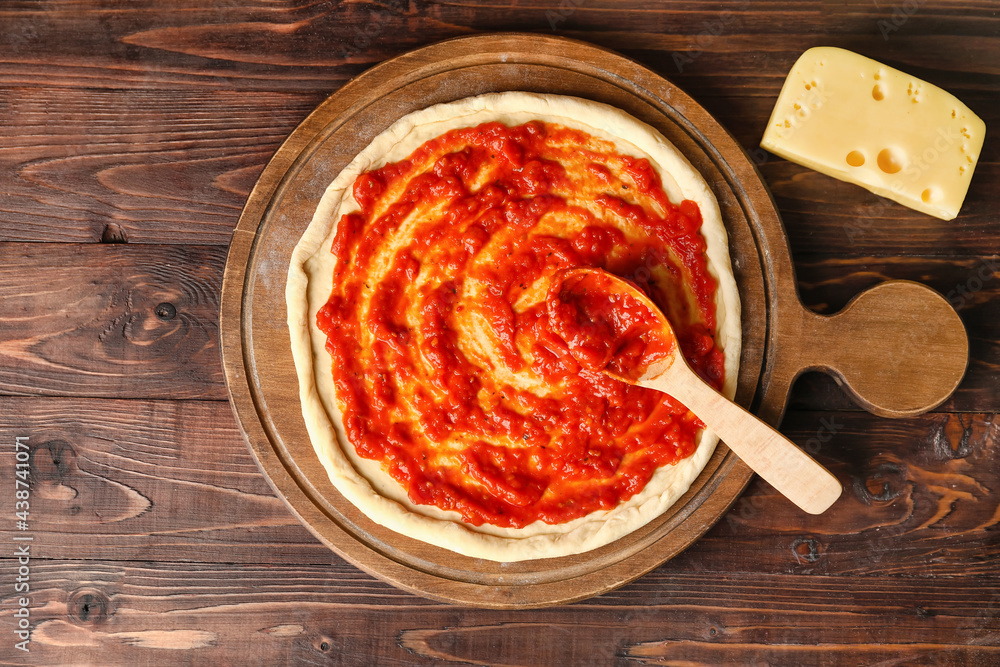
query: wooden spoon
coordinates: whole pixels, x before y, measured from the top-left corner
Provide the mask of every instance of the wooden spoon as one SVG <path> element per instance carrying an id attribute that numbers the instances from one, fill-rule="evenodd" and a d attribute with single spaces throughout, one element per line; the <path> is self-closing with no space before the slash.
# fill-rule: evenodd
<path id="1" fill-rule="evenodd" d="M 628 383 L 664 392 L 678 400 L 692 412 L 758 474 L 797 506 L 810 514 L 820 514 L 830 507 L 841 494 L 842 488 L 836 477 L 776 430 L 717 392 L 691 369 L 680 350 L 671 324 L 651 300 L 636 286 L 600 269 L 581 268 L 566 271 L 557 276 L 547 298 L 550 325 L 567 343 L 572 354 L 584 367 L 600 371 Z"/>

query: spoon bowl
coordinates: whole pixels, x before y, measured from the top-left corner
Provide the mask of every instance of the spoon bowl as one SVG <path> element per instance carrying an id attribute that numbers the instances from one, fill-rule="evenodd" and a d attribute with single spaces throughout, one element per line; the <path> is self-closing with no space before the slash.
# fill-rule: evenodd
<path id="1" fill-rule="evenodd" d="M 753 470 L 801 509 L 811 514 L 820 514 L 830 507 L 841 494 L 842 488 L 836 477 L 776 430 L 718 392 L 693 371 L 684 358 L 670 322 L 644 292 L 632 283 L 600 269 L 580 268 L 566 271 L 557 276 L 547 299 L 550 325 L 567 343 L 572 354 L 582 366 L 605 373 L 621 381 L 666 393 L 679 401 L 692 412 Z"/>

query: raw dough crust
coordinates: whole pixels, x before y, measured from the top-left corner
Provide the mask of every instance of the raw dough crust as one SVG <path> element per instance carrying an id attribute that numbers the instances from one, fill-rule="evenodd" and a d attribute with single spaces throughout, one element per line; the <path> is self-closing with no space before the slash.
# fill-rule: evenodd
<path id="1" fill-rule="evenodd" d="M 465 525 L 457 513 L 411 503 L 404 489 L 375 462 L 358 457 L 344 435 L 335 398 L 325 335 L 316 327 L 316 313 L 331 295 L 334 258 L 329 249 L 342 215 L 360 209 L 351 195 L 351 187 L 360 173 L 407 157 L 424 142 L 451 130 L 497 120 L 511 126 L 534 120 L 560 124 L 613 142 L 620 153 L 649 159 L 662 178 L 665 192 L 675 204 L 689 198 L 701 208 L 709 271 L 717 281 L 717 344 L 725 351 L 725 396 L 735 396 L 740 351 L 740 304 L 729 257 L 727 236 L 717 201 L 708 184 L 675 147 L 657 131 L 616 108 L 580 98 L 505 91 L 432 106 L 405 116 L 375 138 L 336 178 L 324 194 L 310 224 L 292 253 L 286 288 L 287 316 L 303 414 L 314 449 L 337 489 L 372 520 L 398 533 L 469 556 L 504 562 L 573 555 L 602 546 L 636 530 L 658 516 L 682 496 L 707 463 L 718 440 L 710 431 L 703 431 L 696 452 L 676 465 L 660 467 L 642 491 L 611 511 L 598 511 L 563 524 L 551 525 L 538 521 L 520 529 Z"/>

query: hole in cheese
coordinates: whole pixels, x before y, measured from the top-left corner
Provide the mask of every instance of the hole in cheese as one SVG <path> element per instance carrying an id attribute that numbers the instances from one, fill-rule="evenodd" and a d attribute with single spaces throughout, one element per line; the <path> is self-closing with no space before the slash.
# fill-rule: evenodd
<path id="1" fill-rule="evenodd" d="M 865 165 L 865 158 L 864 154 L 859 151 L 855 150 L 847 154 L 846 161 L 850 166 L 855 167 L 859 167 Z"/>
<path id="2" fill-rule="evenodd" d="M 936 188 L 927 188 L 922 191 L 921 196 L 921 200 L 925 203 L 930 203 L 938 198 L 938 192 Z"/>
<path id="3" fill-rule="evenodd" d="M 902 168 L 903 161 L 900 155 L 892 149 L 886 148 L 879 152 L 877 159 L 878 166 L 884 173 L 891 174 L 898 173 Z"/>
<path id="4" fill-rule="evenodd" d="M 874 100 L 879 101 L 883 100 L 885 96 L 884 91 L 881 84 L 876 84 L 872 90 L 872 96 Z"/>

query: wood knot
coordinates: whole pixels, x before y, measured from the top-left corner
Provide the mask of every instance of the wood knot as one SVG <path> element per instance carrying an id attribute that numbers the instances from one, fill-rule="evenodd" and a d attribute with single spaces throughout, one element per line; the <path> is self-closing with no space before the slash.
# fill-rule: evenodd
<path id="1" fill-rule="evenodd" d="M 114 613 L 110 598 L 102 591 L 91 588 L 83 588 L 71 593 L 68 603 L 68 611 L 71 617 L 81 623 L 92 624 L 99 624 L 104 622 Z"/>
<path id="2" fill-rule="evenodd" d="M 907 473 L 905 465 L 895 462 L 887 461 L 879 464 L 860 477 L 854 479 L 853 487 L 856 496 L 867 505 L 884 505 L 890 503 L 903 494 L 907 487 Z"/>
<path id="3" fill-rule="evenodd" d="M 70 476 L 72 470 L 75 466 L 77 455 L 73 447 L 63 439 L 53 439 L 34 447 L 31 452 L 31 468 L 34 478 L 39 482 L 59 485 Z"/>
<path id="4" fill-rule="evenodd" d="M 112 244 L 123 244 L 128 242 L 127 234 L 121 226 L 112 222 L 106 224 L 101 235 L 101 243 Z"/>
<path id="5" fill-rule="evenodd" d="M 944 461 L 968 457 L 975 450 L 972 444 L 974 423 L 972 420 L 966 421 L 965 415 L 948 415 L 939 425 L 938 429 L 930 436 L 930 444 L 935 457 Z"/>
<path id="6" fill-rule="evenodd" d="M 804 563 L 814 563 L 819 560 L 821 553 L 821 545 L 816 539 L 810 537 L 806 538 L 798 538 L 791 544 L 791 550 L 796 560 L 799 564 Z"/>
<path id="7" fill-rule="evenodd" d="M 175 306 L 167 302 L 159 303 L 155 308 L 155 313 L 157 318 L 164 321 L 172 320 L 176 315 L 176 310 Z"/>

